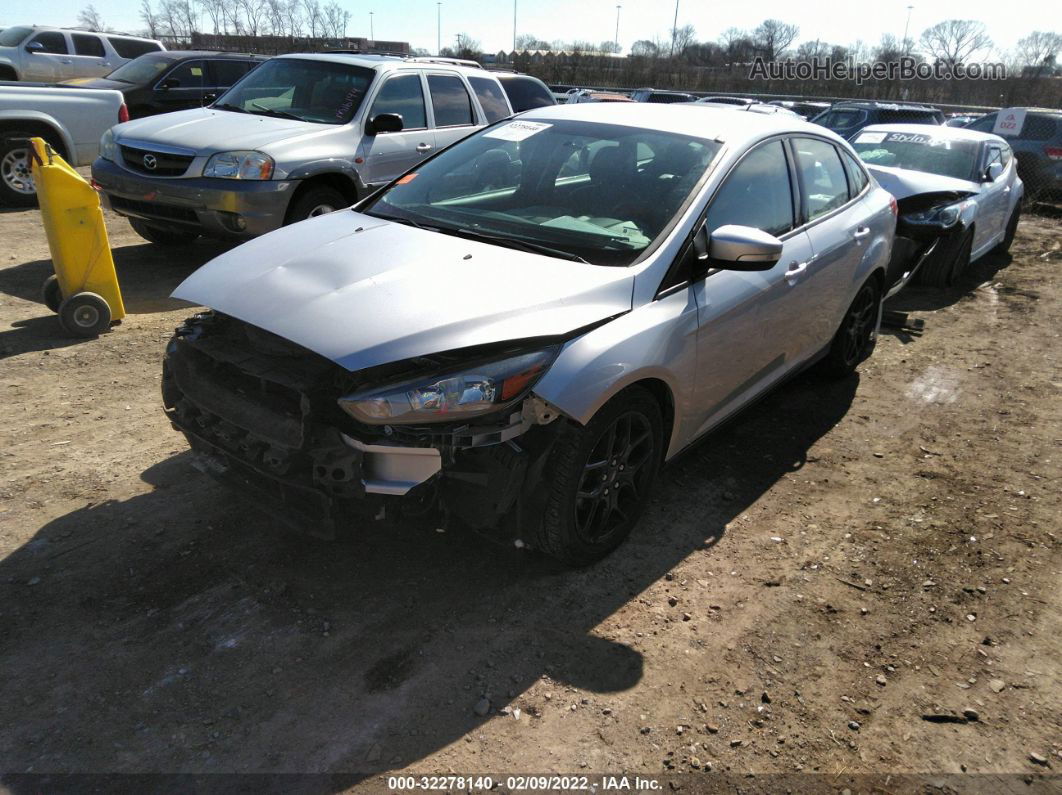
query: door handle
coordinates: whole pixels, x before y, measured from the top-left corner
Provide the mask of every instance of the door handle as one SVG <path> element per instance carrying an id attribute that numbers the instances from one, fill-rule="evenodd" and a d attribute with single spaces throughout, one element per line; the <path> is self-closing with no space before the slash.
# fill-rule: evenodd
<path id="1" fill-rule="evenodd" d="M 867 236 L 871 233 L 871 229 L 868 227 L 858 227 L 853 233 L 853 237 L 858 240 L 863 238 Z"/>
<path id="2" fill-rule="evenodd" d="M 433 148 L 431 144 L 425 143 L 421 143 L 416 146 L 416 151 L 419 153 L 424 153 L 428 152 Z"/>
<path id="3" fill-rule="evenodd" d="M 786 272 L 785 277 L 787 281 L 796 279 L 806 271 L 808 267 L 808 261 L 798 263 L 794 261 L 790 263 Z"/>

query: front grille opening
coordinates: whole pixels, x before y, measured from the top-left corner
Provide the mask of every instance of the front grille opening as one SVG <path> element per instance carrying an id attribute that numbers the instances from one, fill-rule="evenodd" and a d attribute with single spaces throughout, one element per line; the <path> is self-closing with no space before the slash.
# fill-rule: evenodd
<path id="1" fill-rule="evenodd" d="M 146 150 L 123 145 L 119 147 L 125 164 L 131 170 L 145 174 L 161 176 L 181 176 L 185 174 L 194 157 Z"/>

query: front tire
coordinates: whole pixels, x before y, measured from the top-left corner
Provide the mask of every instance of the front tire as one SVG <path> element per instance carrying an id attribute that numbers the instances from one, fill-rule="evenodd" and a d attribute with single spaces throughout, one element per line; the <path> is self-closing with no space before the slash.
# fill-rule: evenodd
<path id="1" fill-rule="evenodd" d="M 942 289 L 950 287 L 959 279 L 969 266 L 975 229 L 971 228 L 965 232 L 956 252 L 953 257 L 945 259 L 934 258 L 921 269 L 918 274 L 919 282 L 923 285 Z"/>
<path id="2" fill-rule="evenodd" d="M 136 233 L 149 242 L 164 246 L 178 246 L 187 245 L 193 242 L 200 236 L 198 232 L 179 228 L 155 225 L 137 218 L 129 218 L 130 225 Z"/>
<path id="3" fill-rule="evenodd" d="M 312 187 L 297 197 L 288 211 L 285 224 L 292 224 L 341 209 L 351 204 L 338 190 L 323 186 Z"/>
<path id="4" fill-rule="evenodd" d="M 661 412 L 658 403 L 649 392 L 633 386 L 605 405 L 584 428 L 571 424 L 561 431 L 547 466 L 549 477 L 547 503 L 535 546 L 546 554 L 572 566 L 585 566 L 606 556 L 625 540 L 644 510 L 663 457 L 663 437 Z"/>
<path id="5" fill-rule="evenodd" d="M 854 372 L 859 363 L 866 359 L 872 351 L 876 341 L 876 334 L 882 297 L 878 279 L 871 277 L 860 289 L 845 315 L 834 337 L 827 355 L 823 361 L 822 369 L 829 377 L 844 378 Z"/>

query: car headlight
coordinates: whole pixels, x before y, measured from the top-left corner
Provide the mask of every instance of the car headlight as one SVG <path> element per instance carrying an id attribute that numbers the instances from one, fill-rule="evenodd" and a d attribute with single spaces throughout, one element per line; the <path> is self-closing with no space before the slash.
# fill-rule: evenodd
<path id="1" fill-rule="evenodd" d="M 556 355 L 558 347 L 552 347 L 453 372 L 360 392 L 341 398 L 338 405 L 358 422 L 374 425 L 441 422 L 458 420 L 494 411 L 522 397 L 546 371 Z"/>
<path id="2" fill-rule="evenodd" d="M 108 128 L 103 134 L 100 140 L 99 148 L 100 152 L 100 157 L 109 161 L 115 161 L 117 156 L 117 144 L 112 129 Z"/>
<path id="3" fill-rule="evenodd" d="M 272 158 L 263 153 L 255 151 L 234 151 L 217 153 L 209 158 L 203 173 L 204 177 L 250 180 L 267 180 L 271 178 L 274 167 L 274 162 Z"/>
<path id="4" fill-rule="evenodd" d="M 920 223 L 937 223 L 948 228 L 953 225 L 958 221 L 965 202 L 961 202 L 955 204 L 934 208 L 919 212 L 909 214 L 905 217 L 912 221 Z"/>

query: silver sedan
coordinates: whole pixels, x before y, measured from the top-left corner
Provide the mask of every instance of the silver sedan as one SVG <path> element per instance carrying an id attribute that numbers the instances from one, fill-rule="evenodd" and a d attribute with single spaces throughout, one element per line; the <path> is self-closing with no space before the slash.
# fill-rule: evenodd
<path id="1" fill-rule="evenodd" d="M 874 182 L 846 142 L 823 128 L 788 116 L 705 112 L 684 106 L 617 103 L 546 107 L 493 125 L 444 150 L 356 206 L 278 230 L 227 252 L 191 275 L 173 295 L 211 308 L 180 328 L 166 350 L 163 389 L 165 409 L 209 470 L 265 504 L 284 509 L 303 529 L 328 536 L 383 507 L 433 510 L 517 546 L 533 547 L 576 566 L 591 563 L 615 549 L 635 527 L 661 465 L 782 380 L 813 363 L 839 376 L 851 373 L 874 345 L 896 221 L 896 202 Z"/>

